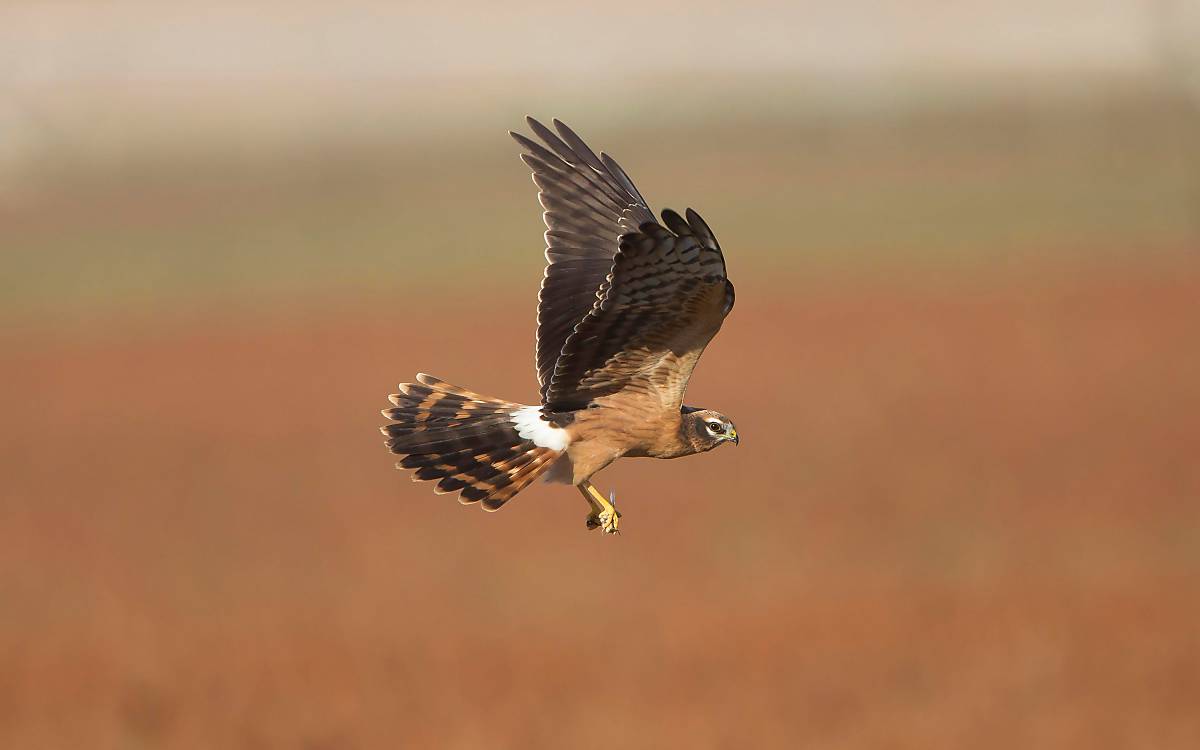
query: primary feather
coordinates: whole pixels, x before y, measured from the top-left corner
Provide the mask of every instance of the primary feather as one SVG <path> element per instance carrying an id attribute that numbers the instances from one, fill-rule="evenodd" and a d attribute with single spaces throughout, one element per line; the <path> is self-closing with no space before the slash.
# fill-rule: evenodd
<path id="1" fill-rule="evenodd" d="M 655 219 L 649 207 L 622 168 L 608 156 L 597 156 L 572 130 L 558 120 L 553 121 L 557 134 L 530 116 L 527 122 L 541 144 L 519 133 L 510 134 L 526 150 L 521 159 L 531 168 L 544 213 L 547 266 L 539 295 L 536 366 L 544 400 L 556 362 L 575 326 L 590 312 L 605 287 L 614 262 L 619 236 Z"/>

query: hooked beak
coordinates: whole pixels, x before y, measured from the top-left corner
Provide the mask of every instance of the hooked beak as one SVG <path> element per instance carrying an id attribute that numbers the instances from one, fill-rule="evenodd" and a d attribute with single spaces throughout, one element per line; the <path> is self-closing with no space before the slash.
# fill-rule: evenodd
<path id="1" fill-rule="evenodd" d="M 736 447 L 739 443 L 739 437 L 737 433 L 736 429 L 731 427 L 728 433 L 727 439 L 735 443 Z"/>

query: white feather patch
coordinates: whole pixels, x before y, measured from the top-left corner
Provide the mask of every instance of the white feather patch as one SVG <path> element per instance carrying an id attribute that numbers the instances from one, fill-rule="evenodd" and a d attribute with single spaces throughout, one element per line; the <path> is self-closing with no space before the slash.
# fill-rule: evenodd
<path id="1" fill-rule="evenodd" d="M 564 451 L 569 443 L 569 436 L 566 430 L 554 426 L 542 419 L 541 406 L 528 406 L 511 413 L 514 424 L 521 438 L 531 440 L 539 447 L 551 449 L 557 451 Z"/>

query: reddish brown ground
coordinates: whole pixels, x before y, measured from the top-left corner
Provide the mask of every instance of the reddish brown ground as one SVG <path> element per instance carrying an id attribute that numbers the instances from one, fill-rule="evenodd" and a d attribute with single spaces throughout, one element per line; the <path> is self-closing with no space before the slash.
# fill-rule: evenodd
<path id="1" fill-rule="evenodd" d="M 751 285 L 739 289 L 739 307 L 701 366 L 689 400 L 732 414 L 744 444 L 681 462 L 626 462 L 600 476 L 601 487 L 618 487 L 625 535 L 608 539 L 584 531 L 585 505 L 570 489 L 536 486 L 497 515 L 462 507 L 393 471 L 375 429 L 386 392 L 419 368 L 498 396 L 531 397 L 527 299 L 491 298 L 491 317 L 443 317 L 439 333 L 403 302 L 266 318 L 225 314 L 131 331 L 97 322 L 80 329 L 6 334 L 0 525 L 0 746 L 84 748 L 628 748 L 633 747 L 1200 748 L 1200 267 L 1153 272 L 1066 270 L 983 280 L 802 282 L 792 297 Z M 456 303 L 447 299 L 432 310 L 450 316 Z"/>

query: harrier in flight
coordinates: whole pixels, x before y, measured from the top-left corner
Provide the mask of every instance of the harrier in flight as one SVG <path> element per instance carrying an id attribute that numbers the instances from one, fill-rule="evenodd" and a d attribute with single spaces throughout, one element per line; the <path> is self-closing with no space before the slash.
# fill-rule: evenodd
<path id="1" fill-rule="evenodd" d="M 421 373 L 389 397 L 394 406 L 381 412 L 393 422 L 381 428 L 391 452 L 404 455 L 397 468 L 415 470 L 414 481 L 437 481 L 436 494 L 459 492 L 461 504 L 481 503 L 484 510 L 495 511 L 538 477 L 575 485 L 591 507 L 586 527 L 616 533 L 621 515 L 615 508 L 615 493 L 606 498 L 589 480 L 619 457 L 675 458 L 705 452 L 727 442 L 738 443 L 738 434 L 729 418 L 718 412 L 682 404 L 687 382 L 702 353 L 734 305 L 734 288 L 727 278 L 722 251 L 712 231 L 696 212 L 663 210 L 661 224 L 623 169 L 607 154 L 596 155 L 569 127 L 554 119 L 554 131 L 530 117 L 527 123 L 541 143 L 517 133 L 510 133 L 524 150 L 520 157 L 531 168 L 544 212 L 547 267 L 539 294 L 535 359 L 542 403 L 528 406 L 481 395 Z"/>

